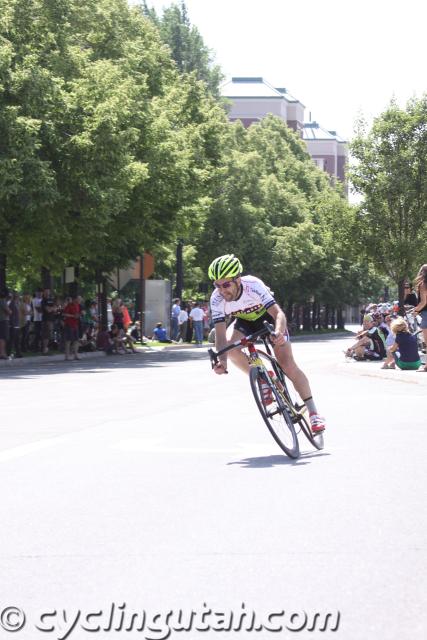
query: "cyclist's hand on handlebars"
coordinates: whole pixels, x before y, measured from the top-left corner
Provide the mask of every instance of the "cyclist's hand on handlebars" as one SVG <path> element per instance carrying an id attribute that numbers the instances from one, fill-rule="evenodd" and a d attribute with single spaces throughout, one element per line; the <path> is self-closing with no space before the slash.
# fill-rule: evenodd
<path id="1" fill-rule="evenodd" d="M 213 369 L 216 374 L 220 375 L 228 373 L 227 369 L 226 368 L 223 364 L 219 363 L 218 363 L 214 365 Z"/>

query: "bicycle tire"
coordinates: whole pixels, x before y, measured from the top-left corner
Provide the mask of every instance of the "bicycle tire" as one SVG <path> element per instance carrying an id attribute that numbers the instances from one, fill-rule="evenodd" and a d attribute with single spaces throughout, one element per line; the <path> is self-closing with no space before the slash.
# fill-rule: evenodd
<path id="1" fill-rule="evenodd" d="M 299 425 L 301 430 L 312 445 L 318 450 L 322 450 L 324 447 L 323 431 L 317 434 L 313 434 L 310 424 L 304 414 L 307 411 L 305 406 L 302 402 L 298 402 L 298 395 L 292 383 L 285 373 L 280 365 L 274 357 L 263 351 L 257 349 L 258 355 L 268 361 L 275 374 L 283 387 L 283 392 L 290 405 L 294 407 L 295 413 L 294 419 Z"/>
<path id="2" fill-rule="evenodd" d="M 266 372 L 253 366 L 250 372 L 250 381 L 251 387 L 256 403 L 265 423 L 274 439 L 281 449 L 285 452 L 288 457 L 295 459 L 300 456 L 298 438 L 295 429 L 290 410 L 286 405 L 285 401 L 275 385 Z M 270 405 L 265 405 L 262 400 L 261 383 L 268 383 L 275 401 Z"/>

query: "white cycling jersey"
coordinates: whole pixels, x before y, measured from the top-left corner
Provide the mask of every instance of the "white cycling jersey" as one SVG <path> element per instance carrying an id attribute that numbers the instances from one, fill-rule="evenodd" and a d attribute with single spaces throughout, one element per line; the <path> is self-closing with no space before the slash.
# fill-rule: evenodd
<path id="1" fill-rule="evenodd" d="M 253 276 L 248 275 L 241 277 L 242 290 L 238 298 L 230 302 L 225 300 L 218 289 L 211 294 L 210 304 L 213 323 L 223 322 L 228 315 L 250 321 L 254 321 L 263 316 L 268 308 L 277 303 L 276 302 L 271 292 L 265 284 L 258 278 Z"/>

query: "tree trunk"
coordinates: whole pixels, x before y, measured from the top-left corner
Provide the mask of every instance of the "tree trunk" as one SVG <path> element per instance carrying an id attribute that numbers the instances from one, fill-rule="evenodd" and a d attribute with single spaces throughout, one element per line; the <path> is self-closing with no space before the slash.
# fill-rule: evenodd
<path id="1" fill-rule="evenodd" d="M 335 329 L 336 323 L 336 310 L 334 306 L 331 311 L 331 329 Z"/>
<path id="2" fill-rule="evenodd" d="M 316 313 L 317 305 L 316 301 L 313 301 L 311 309 L 311 324 L 310 322 L 311 330 L 314 331 L 315 331 L 316 325 Z"/>
<path id="3" fill-rule="evenodd" d="M 6 280 L 7 262 L 7 258 L 6 254 L 2 253 L 0 253 L 0 289 L 5 289 L 6 287 Z"/>
<path id="4" fill-rule="evenodd" d="M 293 335 L 297 329 L 295 321 L 294 304 L 292 300 L 289 300 L 287 305 L 285 314 L 286 314 L 288 330 L 291 335 Z"/>
<path id="5" fill-rule="evenodd" d="M 337 328 L 340 330 L 344 330 L 345 328 L 343 313 L 343 310 L 341 306 L 339 306 L 337 310 Z"/>
<path id="6" fill-rule="evenodd" d="M 68 290 L 69 296 L 73 297 L 79 295 L 79 265 L 75 265 L 74 268 L 74 281 L 70 283 L 69 284 Z"/>
<path id="7" fill-rule="evenodd" d="M 98 311 L 100 330 L 105 331 L 108 329 L 108 322 L 107 303 L 106 288 L 107 284 L 106 279 L 99 271 L 96 274 L 97 289 Z"/>
<path id="8" fill-rule="evenodd" d="M 403 278 L 398 281 L 398 294 L 399 308 L 399 312 L 398 310 L 399 315 L 404 316 L 405 312 L 403 302 L 405 296 L 404 285 L 405 281 L 407 281 L 407 278 Z"/>
<path id="9" fill-rule="evenodd" d="M 42 289 L 52 289 L 52 279 L 51 274 L 49 269 L 45 267 L 41 267 L 41 277 Z"/>
<path id="10" fill-rule="evenodd" d="M 323 328 L 328 329 L 329 327 L 329 320 L 330 310 L 329 305 L 325 305 L 324 310 Z"/>
<path id="11" fill-rule="evenodd" d="M 303 330 L 306 331 L 310 331 L 311 327 L 310 320 L 310 307 L 308 304 L 304 305 L 302 310 L 303 312 Z"/>
<path id="12" fill-rule="evenodd" d="M 317 320 L 316 329 L 319 330 L 321 329 L 321 305 L 319 301 L 317 304 Z"/>

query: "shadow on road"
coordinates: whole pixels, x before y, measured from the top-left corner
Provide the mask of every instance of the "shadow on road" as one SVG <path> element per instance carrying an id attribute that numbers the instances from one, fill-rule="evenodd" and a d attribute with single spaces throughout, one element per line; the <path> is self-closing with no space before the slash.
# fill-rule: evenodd
<path id="1" fill-rule="evenodd" d="M 249 468 L 253 469 L 258 468 L 269 468 L 279 466 L 303 466 L 311 463 L 311 458 L 318 458 L 324 456 L 328 456 L 332 454 L 325 452 L 310 452 L 306 453 L 302 453 L 298 459 L 292 459 L 283 454 L 284 455 L 275 455 L 245 458 L 240 460 L 227 463 L 227 465 L 239 465 L 243 468 Z"/>
<path id="2" fill-rule="evenodd" d="M 210 368 L 209 356 L 206 349 L 187 349 L 189 350 L 138 352 L 137 354 L 115 355 L 101 357 L 94 359 L 89 358 L 78 361 L 55 361 L 51 362 L 20 364 L 16 366 L 0 368 L 0 379 L 15 379 L 34 378 L 49 375 L 80 373 L 94 374 L 99 373 L 107 373 L 113 370 L 134 371 L 147 368 L 164 366 L 170 364 L 188 361 L 206 361 L 206 367 Z"/>

